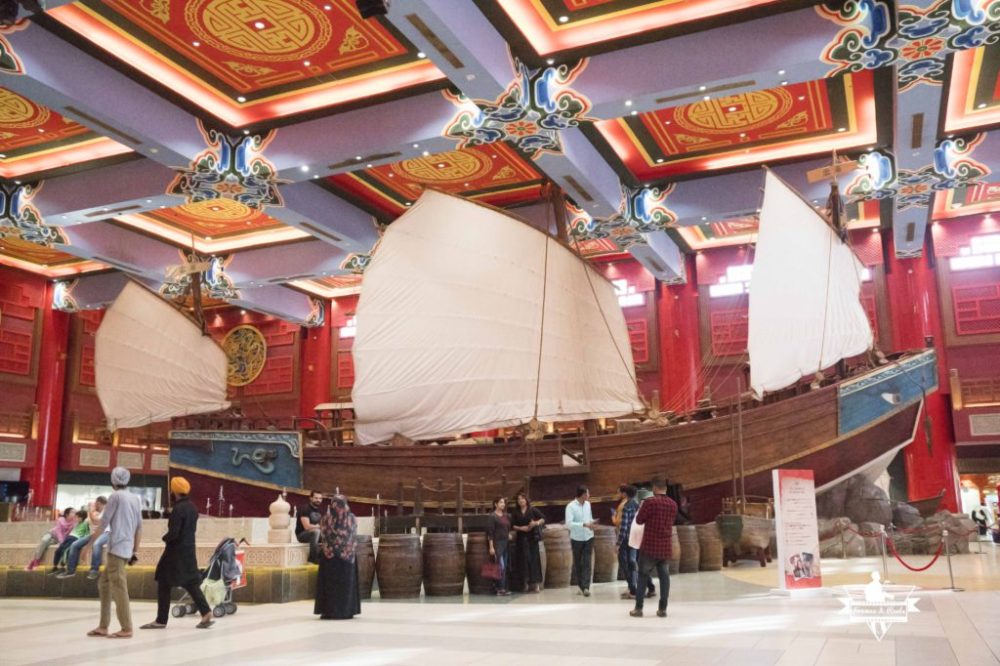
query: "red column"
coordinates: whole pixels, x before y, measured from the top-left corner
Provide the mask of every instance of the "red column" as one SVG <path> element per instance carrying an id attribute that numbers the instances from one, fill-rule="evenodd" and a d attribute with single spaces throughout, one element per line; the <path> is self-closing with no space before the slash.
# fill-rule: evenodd
<path id="1" fill-rule="evenodd" d="M 670 286 L 657 282 L 657 309 L 661 366 L 660 371 L 661 408 L 677 411 L 693 409 L 703 390 L 701 371 L 701 356 L 699 322 L 699 304 L 694 255 L 686 257 L 687 283 Z"/>
<path id="2" fill-rule="evenodd" d="M 325 303 L 327 315 L 322 326 L 303 329 L 304 335 L 301 347 L 301 368 L 300 415 L 313 415 L 315 405 L 330 401 L 331 351 L 331 340 L 330 303 Z"/>
<path id="3" fill-rule="evenodd" d="M 944 506 L 952 511 L 959 511 L 959 481 L 948 391 L 947 366 L 936 284 L 936 275 L 926 256 L 912 259 L 897 259 L 890 240 L 884 242 L 890 242 L 886 279 L 892 323 L 894 349 L 898 351 L 926 347 L 925 338 L 931 337 L 938 356 L 939 391 L 927 396 L 924 412 L 930 419 L 931 450 L 928 450 L 927 427 L 922 413 L 914 441 L 904 450 L 908 484 L 908 493 L 911 500 L 933 496 L 945 489 Z"/>
<path id="4" fill-rule="evenodd" d="M 60 453 L 69 332 L 70 315 L 66 313 L 51 309 L 55 283 L 47 282 L 42 314 L 42 330 L 36 394 L 36 403 L 38 407 L 38 434 L 35 461 L 35 466 L 25 471 L 33 492 L 33 503 L 37 506 L 50 506 L 54 504 Z"/>

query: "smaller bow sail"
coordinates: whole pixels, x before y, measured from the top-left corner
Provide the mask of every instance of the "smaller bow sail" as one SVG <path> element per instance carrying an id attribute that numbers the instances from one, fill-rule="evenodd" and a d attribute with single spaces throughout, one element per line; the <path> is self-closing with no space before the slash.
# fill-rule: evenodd
<path id="1" fill-rule="evenodd" d="M 821 215 L 772 171 L 767 170 L 750 290 L 748 343 L 751 388 L 758 399 L 767 391 L 778 390 L 841 360 L 867 351 L 873 345 L 873 333 L 860 301 L 862 264 Z"/>
<path id="2" fill-rule="evenodd" d="M 134 282 L 129 282 L 106 313 L 95 337 L 96 390 L 110 430 L 166 421 L 174 417 L 215 411 L 227 408 L 227 357 L 217 343 L 202 334 L 198 326 L 171 304 Z"/>

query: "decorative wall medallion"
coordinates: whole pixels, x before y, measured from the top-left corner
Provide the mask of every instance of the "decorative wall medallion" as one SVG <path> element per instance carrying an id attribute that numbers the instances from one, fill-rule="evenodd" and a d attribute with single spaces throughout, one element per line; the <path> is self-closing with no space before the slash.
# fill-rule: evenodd
<path id="1" fill-rule="evenodd" d="M 818 13 L 826 19 L 845 26 L 822 54 L 822 60 L 834 66 L 828 77 L 842 72 L 878 68 L 892 63 L 896 63 L 898 91 L 903 92 L 919 84 L 941 85 L 944 79 L 946 56 L 951 51 L 972 48 L 994 43 L 1000 38 L 1000 4 L 991 0 L 939 0 L 926 9 L 906 4 L 899 4 L 893 17 L 893 4 L 884 0 L 848 0 L 839 3 L 817 6 Z"/>
<path id="2" fill-rule="evenodd" d="M 8 182 L 0 184 L 0 238 L 12 237 L 50 248 L 55 244 L 68 244 L 66 237 L 58 227 L 46 225 L 38 211 L 29 202 L 41 187 L 41 183 L 18 185 Z"/>
<path id="3" fill-rule="evenodd" d="M 320 327 L 324 325 L 325 321 L 325 304 L 321 299 L 310 297 L 310 312 L 305 321 L 303 326 L 310 328 Z"/>
<path id="4" fill-rule="evenodd" d="M 185 4 L 185 19 L 192 32 L 203 41 L 219 51 L 250 60 L 282 62 L 292 60 L 301 60 L 316 54 L 328 44 L 332 35 L 332 22 L 312 0 L 188 0 Z"/>
<path id="5" fill-rule="evenodd" d="M 74 313 L 79 311 L 78 305 L 73 297 L 72 292 L 78 283 L 78 280 L 62 280 L 55 282 L 54 287 L 52 309 L 69 313 Z"/>
<path id="6" fill-rule="evenodd" d="M 264 134 L 229 136 L 215 129 L 206 129 L 199 119 L 198 126 L 209 148 L 198 155 L 187 168 L 177 169 L 178 173 L 167 189 L 167 193 L 185 197 L 189 204 L 221 198 L 231 199 L 255 210 L 262 210 L 267 206 L 283 206 L 283 201 L 277 187 L 280 181 L 276 178 L 276 168 L 260 154 L 276 134 L 273 130 Z"/>
<path id="7" fill-rule="evenodd" d="M 475 146 L 503 140 L 509 141 L 533 157 L 546 153 L 561 154 L 559 131 L 593 120 L 585 116 L 592 106 L 587 98 L 571 89 L 570 85 L 586 67 L 587 59 L 571 63 L 531 70 L 516 58 L 512 56 L 512 67 L 516 77 L 495 101 L 473 100 L 445 91 L 445 97 L 462 108 L 445 128 L 444 135 L 459 140 L 459 147 Z"/>
<path id="8" fill-rule="evenodd" d="M 228 360 L 228 369 L 227 382 L 229 386 L 238 387 L 250 384 L 259 376 L 265 365 L 267 353 L 267 345 L 264 337 L 260 330 L 251 325 L 240 325 L 228 332 L 222 344 Z"/>

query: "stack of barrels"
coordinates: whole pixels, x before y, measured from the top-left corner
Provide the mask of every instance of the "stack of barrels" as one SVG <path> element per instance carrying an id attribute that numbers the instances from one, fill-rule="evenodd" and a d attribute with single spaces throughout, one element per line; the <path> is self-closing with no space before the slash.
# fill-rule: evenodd
<path id="1" fill-rule="evenodd" d="M 368 535 L 357 535 L 356 557 L 358 572 L 358 577 L 359 595 L 361 599 L 370 599 L 372 594 L 372 590 L 375 573 L 375 555 L 373 544 L 372 537 Z"/>
<path id="2" fill-rule="evenodd" d="M 678 564 L 678 569 L 679 573 L 693 573 L 699 571 L 700 555 L 699 544 L 695 525 L 678 525 L 676 528 L 680 553 Z"/>

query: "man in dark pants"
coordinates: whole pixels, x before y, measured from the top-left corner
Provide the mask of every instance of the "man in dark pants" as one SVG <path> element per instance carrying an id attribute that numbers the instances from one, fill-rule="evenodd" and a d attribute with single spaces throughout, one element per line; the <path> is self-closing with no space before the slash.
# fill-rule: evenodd
<path id="1" fill-rule="evenodd" d="M 565 524 L 569 528 L 572 552 L 573 570 L 576 574 L 577 583 L 583 596 L 590 596 L 590 588 L 592 573 L 592 566 L 591 559 L 594 535 L 593 527 L 598 523 L 593 519 L 591 505 L 589 501 L 589 489 L 583 485 L 577 488 L 577 498 L 567 505 L 565 513 Z"/>
<path id="2" fill-rule="evenodd" d="M 672 529 L 677 513 L 677 504 L 666 495 L 667 487 L 666 481 L 661 477 L 654 477 L 652 484 L 654 496 L 644 501 L 640 506 L 636 519 L 636 524 L 644 526 L 643 538 L 639 549 L 637 590 L 644 590 L 655 569 L 660 581 L 660 596 L 657 616 L 666 617 L 670 583 L 668 563 L 671 553 L 671 539 Z M 629 614 L 634 617 L 643 617 L 644 595 L 637 595 L 635 607 Z"/>
<path id="3" fill-rule="evenodd" d="M 323 493 L 313 490 L 310 495 L 309 503 L 298 514 L 295 526 L 296 539 L 301 543 L 308 543 L 310 547 L 308 558 L 309 563 L 318 563 L 319 542 L 320 534 L 320 523 L 322 516 L 322 509 Z"/>
<path id="4" fill-rule="evenodd" d="M 197 628 L 209 628 L 214 622 L 211 611 L 200 587 L 201 577 L 199 572 L 196 554 L 196 536 L 198 511 L 189 498 L 190 484 L 184 477 L 174 476 L 170 482 L 170 491 L 174 498 L 173 508 L 168 521 L 168 531 L 163 537 L 165 547 L 155 571 L 155 579 L 158 583 L 157 614 L 155 621 L 142 625 L 140 629 L 161 629 L 166 627 L 169 616 L 170 595 L 173 587 L 182 587 L 187 591 L 202 617 Z"/>

